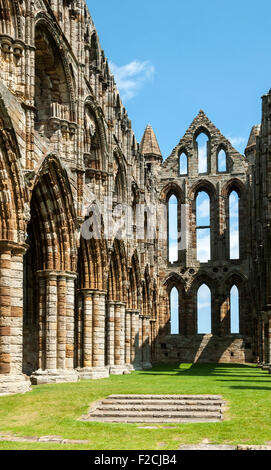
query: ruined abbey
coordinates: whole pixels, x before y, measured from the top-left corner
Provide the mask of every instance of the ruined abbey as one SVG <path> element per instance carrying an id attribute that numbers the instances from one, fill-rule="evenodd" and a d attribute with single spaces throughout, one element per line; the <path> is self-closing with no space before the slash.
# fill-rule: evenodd
<path id="1" fill-rule="evenodd" d="M 84 0 L 0 0 L 0 394 L 28 391 L 32 384 L 66 382 L 107 377 L 111 374 L 126 374 L 135 369 L 150 368 L 153 363 L 174 362 L 254 362 L 270 368 L 271 358 L 271 152 L 271 92 L 263 96 L 262 123 L 253 127 L 244 155 L 238 152 L 201 110 L 195 118 L 168 158 L 163 160 L 153 128 L 148 124 L 141 142 L 137 143 L 132 127 Z M 204 285 L 209 289 L 211 302 L 211 330 L 205 333 L 198 329 L 198 291 Z M 176 259 L 171 262 L 169 254 L 169 201 L 173 195 L 177 201 L 177 226 L 179 234 Z M 230 198 L 233 192 L 238 196 L 238 256 L 232 257 L 230 247 Z M 205 192 L 209 202 L 209 220 L 200 223 L 197 213 L 197 198 Z M 198 260 L 197 239 L 205 229 L 210 246 L 208 259 Z M 233 330 L 231 323 L 231 293 L 233 286 L 238 292 L 238 331 Z M 200 167 L 198 137 L 203 134 L 207 140 L 205 169 Z M 178 292 L 178 310 L 173 329 L 171 298 L 172 288 Z M 225 161 L 221 167 L 221 152 Z"/>

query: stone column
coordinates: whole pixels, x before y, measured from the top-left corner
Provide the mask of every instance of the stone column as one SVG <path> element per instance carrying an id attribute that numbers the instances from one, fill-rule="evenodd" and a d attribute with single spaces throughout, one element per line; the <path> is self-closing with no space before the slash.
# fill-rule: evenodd
<path id="1" fill-rule="evenodd" d="M 128 309 L 126 309 L 125 316 L 125 363 L 128 369 L 132 369 L 131 360 L 131 321 L 132 311 Z"/>
<path id="2" fill-rule="evenodd" d="M 138 330 L 139 346 L 139 350 L 138 354 L 139 364 L 142 368 L 143 366 L 143 315 L 139 314 L 139 321 Z"/>
<path id="3" fill-rule="evenodd" d="M 57 314 L 57 369 L 65 369 L 66 351 L 66 280 L 65 276 L 60 276 L 57 281 L 57 292 L 58 300 L 57 307 L 58 305 Z"/>
<path id="4" fill-rule="evenodd" d="M 134 370 L 140 370 L 142 369 L 142 365 L 140 359 L 139 338 L 139 312 L 138 310 L 135 310 L 131 311 L 131 363 L 133 367 Z"/>
<path id="5" fill-rule="evenodd" d="M 75 280 L 78 275 L 71 274 L 67 274 L 66 277 L 66 359 L 65 368 L 68 370 L 74 370 L 75 361 L 74 354 L 74 344 L 75 338 L 74 334 L 75 326 Z"/>
<path id="6" fill-rule="evenodd" d="M 152 366 L 150 362 L 150 317 L 148 316 L 143 316 L 142 321 L 142 338 L 143 346 L 142 350 L 143 354 L 143 368 L 146 369 L 152 368 Z"/>
<path id="7" fill-rule="evenodd" d="M 105 364 L 105 297 L 106 293 L 99 291 L 94 291 L 93 296 L 93 356 L 92 354 L 93 366 L 95 368 L 104 368 Z"/>
<path id="8" fill-rule="evenodd" d="M 107 338 L 107 348 L 106 357 L 107 365 L 110 367 L 114 366 L 115 360 L 114 353 L 115 345 L 115 341 L 114 337 L 115 333 L 115 302 L 113 301 L 107 301 L 107 328 L 106 332 Z"/>
<path id="9" fill-rule="evenodd" d="M 87 369 L 92 367 L 92 327 L 93 329 L 92 320 L 92 307 L 93 299 L 92 297 L 93 291 L 89 290 L 90 289 L 86 289 L 81 291 L 83 294 L 83 368 Z"/>
<path id="10" fill-rule="evenodd" d="M 268 361 L 269 371 L 271 374 L 271 313 L 269 310 L 267 314 L 268 328 Z"/>
<path id="11" fill-rule="evenodd" d="M 32 384 L 70 382 L 74 382 L 78 380 L 78 375 L 74 368 L 74 282 L 77 274 L 68 272 L 44 270 L 37 272 L 39 283 L 39 317 L 40 321 L 39 338 L 39 369 L 31 375 Z"/>
<path id="12" fill-rule="evenodd" d="M 28 246 L 2 240 L 0 242 L 0 395 L 11 393 L 23 393 L 30 390 L 30 381 L 22 372 L 23 340 L 23 256 Z"/>
<path id="13" fill-rule="evenodd" d="M 110 367 L 110 373 L 114 375 L 118 375 L 128 373 L 128 370 L 125 364 L 125 305 L 127 305 L 123 302 L 117 301 L 115 303 L 115 319 L 114 342 L 115 349 L 114 356 L 114 366 Z"/>
<path id="14" fill-rule="evenodd" d="M 82 289 L 81 291 L 84 297 L 83 310 L 83 368 L 78 368 L 79 379 L 95 379 L 104 378 L 109 376 L 109 369 L 105 364 L 105 342 L 106 320 L 105 300 L 106 292 L 92 289 Z"/>

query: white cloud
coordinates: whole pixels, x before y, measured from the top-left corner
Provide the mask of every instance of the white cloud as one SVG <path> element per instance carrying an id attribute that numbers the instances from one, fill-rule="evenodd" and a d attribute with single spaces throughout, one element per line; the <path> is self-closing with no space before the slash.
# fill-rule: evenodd
<path id="1" fill-rule="evenodd" d="M 206 143 L 204 146 L 200 146 L 198 149 L 198 165 L 199 173 L 206 173 L 207 171 L 207 166 L 206 149 L 207 151 Z"/>
<path id="2" fill-rule="evenodd" d="M 247 144 L 247 138 L 240 136 L 232 137 L 234 136 L 227 136 L 227 139 L 231 142 L 232 146 L 242 153 L 243 153 L 245 145 Z"/>
<path id="3" fill-rule="evenodd" d="M 208 261 L 210 258 L 210 238 L 209 234 L 204 236 L 203 235 L 198 233 L 197 240 L 197 257 L 198 261 L 203 262 L 208 262 Z M 206 231 L 202 231 L 200 232 L 204 232 Z"/>
<path id="4" fill-rule="evenodd" d="M 203 200 L 201 201 L 197 208 L 197 212 L 199 218 L 200 216 L 200 219 L 210 217 L 210 201 L 208 196 Z M 206 225 L 208 225 L 207 222 Z"/>
<path id="5" fill-rule="evenodd" d="M 176 243 L 171 243 L 173 242 L 169 243 L 169 262 L 173 263 L 173 262 L 178 260 L 178 244 Z"/>
<path id="6" fill-rule="evenodd" d="M 122 99 L 127 101 L 135 96 L 146 81 L 151 81 L 154 77 L 155 69 L 150 61 L 145 61 L 141 62 L 137 60 L 135 60 L 123 66 L 118 66 L 110 61 L 110 68 L 115 78 L 115 80 L 120 92 L 122 93 Z"/>
<path id="7" fill-rule="evenodd" d="M 237 230 L 231 230 L 230 237 L 230 255 L 231 259 L 239 259 L 239 231 Z"/>

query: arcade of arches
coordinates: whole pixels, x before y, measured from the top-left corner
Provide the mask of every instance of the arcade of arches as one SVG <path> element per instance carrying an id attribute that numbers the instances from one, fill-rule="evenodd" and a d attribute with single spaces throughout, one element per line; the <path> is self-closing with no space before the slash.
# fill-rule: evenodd
<path id="1" fill-rule="evenodd" d="M 269 368 L 271 361 L 271 266 L 269 174 L 270 170 L 270 94 L 264 95 L 262 124 L 253 127 L 244 156 L 240 155 L 201 110 L 169 157 L 163 160 L 155 134 L 150 124 L 146 128 L 141 143 L 137 143 L 131 124 L 84 0 L 37 0 L 3 0 L 0 18 L 0 394 L 28 391 L 31 384 L 52 383 L 106 377 L 110 374 L 127 374 L 136 369 L 149 368 L 155 362 L 259 362 Z M 161 209 L 162 219 L 152 218 L 149 226 L 150 206 Z M 118 224 L 122 213 L 129 226 L 129 237 Z M 108 213 L 104 209 L 110 200 L 115 219 L 108 223 Z"/>

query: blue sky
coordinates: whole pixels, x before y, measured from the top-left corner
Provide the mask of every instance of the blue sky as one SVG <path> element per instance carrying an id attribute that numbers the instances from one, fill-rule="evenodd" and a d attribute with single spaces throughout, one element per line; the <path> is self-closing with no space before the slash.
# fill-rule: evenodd
<path id="1" fill-rule="evenodd" d="M 271 8 L 270 0 L 253 1 L 249 0 L 207 0 L 195 0 L 191 2 L 184 0 L 139 0 L 135 2 L 120 0 L 97 0 L 87 2 L 101 41 L 101 45 L 110 61 L 120 86 L 122 98 L 132 122 L 137 139 L 141 139 L 146 125 L 150 122 L 156 132 L 163 156 L 167 157 L 184 133 L 200 109 L 204 110 L 208 116 L 226 137 L 231 138 L 233 143 L 239 151 L 243 152 L 252 126 L 261 120 L 261 96 L 271 88 L 271 30 L 270 26 Z"/>
<path id="2" fill-rule="evenodd" d="M 190 2 L 183 0 L 139 0 L 135 2 L 122 0 L 99 0 L 87 2 L 103 48 L 119 87 L 121 97 L 130 117 L 137 140 L 141 140 L 146 125 L 150 122 L 154 129 L 164 158 L 168 156 L 179 141 L 201 108 L 206 114 L 239 151 L 243 153 L 250 133 L 251 127 L 261 121 L 261 96 L 271 88 L 271 30 L 270 26 L 271 10 L 271 0 L 261 0 L 257 2 L 250 0 L 207 0 L 195 0 Z M 200 329 L 207 332 L 210 328 L 209 321 L 210 304 L 208 287 L 203 286 L 200 292 L 199 299 L 202 309 L 199 315 Z M 236 212 L 231 222 L 233 233 L 231 243 L 232 251 L 238 258 L 238 239 Z M 176 247 L 176 222 L 171 234 L 171 249 L 174 257 L 174 243 Z M 208 259 L 208 247 L 203 238 L 201 245 L 202 256 Z M 236 294 L 232 296 L 232 314 L 238 310 L 238 301 Z M 203 218 L 208 206 L 203 198 L 200 202 Z M 172 298 L 173 311 L 177 312 L 176 291 Z M 171 221 L 176 217 L 176 208 L 172 207 Z M 238 330 L 235 319 L 232 328 Z M 177 327 L 175 320 L 173 330 Z"/>

